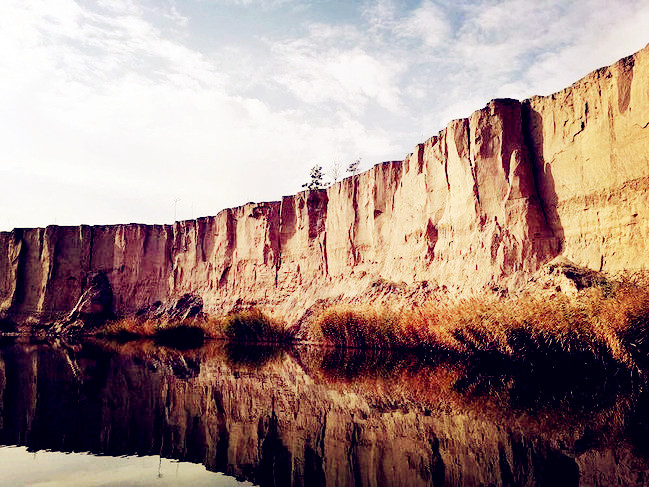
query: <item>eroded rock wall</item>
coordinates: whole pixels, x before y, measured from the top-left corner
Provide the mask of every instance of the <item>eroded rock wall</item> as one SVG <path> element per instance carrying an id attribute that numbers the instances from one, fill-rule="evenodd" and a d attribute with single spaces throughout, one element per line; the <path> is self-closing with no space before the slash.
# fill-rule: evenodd
<path id="1" fill-rule="evenodd" d="M 563 91 L 547 97 L 535 97 L 525 102 L 525 118 L 541 196 L 551 228 L 562 243 L 562 252 L 569 259 L 597 270 L 612 271 L 642 267 L 648 265 L 649 196 L 649 49 L 645 48 L 633 56 L 622 59 L 610 67 L 599 69 Z"/>
<path id="2" fill-rule="evenodd" d="M 113 312 L 126 315 L 158 301 L 169 301 L 189 292 L 201 296 L 207 312 L 224 312 L 237 305 L 254 303 L 292 321 L 319 299 L 357 295 L 377 280 L 409 284 L 430 283 L 431 287 L 457 291 L 516 285 L 560 253 L 577 264 L 608 272 L 647 267 L 649 257 L 649 47 L 611 66 L 595 71 L 562 92 L 521 102 L 509 99 L 495 100 L 468 118 L 452 121 L 442 132 L 419 145 L 404 161 L 383 163 L 322 190 L 302 192 L 275 202 L 253 204 L 224 210 L 216 216 L 166 225 L 117 225 L 21 229 L 0 233 L 0 313 L 13 319 L 53 319 L 73 308 L 95 273 L 105 273 L 113 291 Z"/>

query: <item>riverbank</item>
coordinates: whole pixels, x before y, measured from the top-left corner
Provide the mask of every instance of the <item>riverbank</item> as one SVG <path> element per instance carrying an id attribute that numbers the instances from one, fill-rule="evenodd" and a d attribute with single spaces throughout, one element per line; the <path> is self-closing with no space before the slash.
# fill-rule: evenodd
<path id="1" fill-rule="evenodd" d="M 443 354 L 464 357 L 488 357 L 515 363 L 568 362 L 603 364 L 609 368 L 622 367 L 632 371 L 646 370 L 649 365 L 649 277 L 641 273 L 612 280 L 600 280 L 590 287 L 574 293 L 553 290 L 526 292 L 509 296 L 490 295 L 431 299 L 413 307 L 336 304 L 322 307 L 296 325 L 290 326 L 256 309 L 241 310 L 221 317 L 203 315 L 174 321 L 140 316 L 111 321 L 93 331 L 93 335 L 127 340 L 134 338 L 153 338 L 158 342 L 183 348 L 198 346 L 206 339 L 219 339 L 241 343 L 305 343 L 344 348 L 408 350 L 419 353 Z"/>

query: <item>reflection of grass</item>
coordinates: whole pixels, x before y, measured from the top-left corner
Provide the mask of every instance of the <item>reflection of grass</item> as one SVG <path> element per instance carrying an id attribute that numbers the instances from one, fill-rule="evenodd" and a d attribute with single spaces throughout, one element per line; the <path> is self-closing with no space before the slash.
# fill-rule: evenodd
<path id="1" fill-rule="evenodd" d="M 555 432 L 566 438 L 574 438 L 576 428 L 588 425 L 589 434 L 597 436 L 619 427 L 633 407 L 634 399 L 644 394 L 642 384 L 635 381 L 629 370 L 608 371 L 602 368 L 590 369 L 586 363 L 573 370 L 556 370 L 513 362 L 504 357 L 476 356 L 471 357 L 451 356 L 440 359 L 433 354 L 429 355 L 399 350 L 371 350 L 313 347 L 298 347 L 298 357 L 310 376 L 317 382 L 340 391 L 362 394 L 370 406 L 382 410 L 401 410 L 413 405 L 425 411 L 453 411 L 458 414 L 467 413 L 499 423 L 507 421 L 519 428 L 523 422 L 526 428 L 538 429 L 546 433 Z M 560 367 L 571 365 L 564 361 Z M 578 358 L 571 364 L 578 365 Z"/>
<path id="2" fill-rule="evenodd" d="M 440 362 L 444 357 L 427 355 L 413 351 L 405 350 L 400 351 L 353 348 L 325 347 L 307 347 L 307 349 L 301 349 L 299 355 L 301 359 L 306 360 L 308 368 L 317 368 L 326 376 L 343 380 L 354 380 L 358 378 L 373 377 L 383 377 L 388 378 L 398 376 L 405 371 L 414 372 Z"/>
<path id="3" fill-rule="evenodd" d="M 128 340 L 136 338 L 154 338 L 159 343 L 180 348 L 185 348 L 202 345 L 204 338 L 219 338 L 242 342 L 286 342 L 292 340 L 292 334 L 286 329 L 282 323 L 273 320 L 257 309 L 237 312 L 221 317 L 210 316 L 206 318 L 199 318 L 176 321 L 145 319 L 137 317 L 129 317 L 110 322 L 96 332 L 97 336 L 111 337 L 123 340 Z"/>
<path id="4" fill-rule="evenodd" d="M 110 337 L 125 341 L 138 338 L 154 338 L 157 343 L 182 349 L 200 347 L 203 343 L 205 335 L 204 328 L 194 321 L 187 321 L 173 322 L 146 320 L 138 320 L 135 318 L 127 318 L 108 323 L 95 334 L 99 336 Z"/>
<path id="5" fill-rule="evenodd" d="M 192 348 L 199 347 L 203 344 L 205 335 L 202 327 L 193 325 L 183 324 L 179 324 L 170 326 L 157 328 L 154 337 L 158 343 L 179 348 Z"/>
<path id="6" fill-rule="evenodd" d="M 17 324 L 12 321 L 8 319 L 0 318 L 0 335 L 3 334 L 7 333 L 8 334 L 12 334 L 17 332 L 18 328 Z"/>
<path id="7" fill-rule="evenodd" d="M 257 369 L 271 362 L 281 359 L 285 350 L 283 347 L 271 345 L 255 345 L 235 343 L 226 343 L 224 349 L 227 363 L 233 366 L 242 366 Z"/>
<path id="8" fill-rule="evenodd" d="M 330 390 L 343 392 L 338 401 L 361 397 L 360 404 L 368 403 L 371 412 L 410 411 L 427 415 L 452 410 L 454 415 L 466 415 L 517 430 L 534 431 L 554 441 L 573 443 L 576 439 L 589 441 L 590 448 L 607 438 L 618 438 L 628 421 L 639 431 L 646 433 L 646 409 L 632 409 L 639 393 L 629 381 L 629 371 L 622 370 L 616 375 L 601 376 L 599 370 L 591 370 L 584 364 L 579 368 L 554 371 L 482 355 L 469 358 L 453 356 L 438 360 L 435 354 L 382 350 L 368 350 L 300 346 L 296 359 L 302 367 L 296 367 L 291 358 L 297 351 L 287 348 L 287 355 L 280 348 L 243 345 L 214 340 L 199 349 L 185 350 L 156 346 L 154 340 L 122 342 L 99 342 L 109 350 L 139 358 L 136 363 L 145 363 L 147 371 L 161 371 L 187 381 L 204 392 L 207 384 L 220 384 L 221 379 L 235 387 L 236 382 L 228 377 L 247 380 L 248 387 L 235 390 L 244 391 L 249 402 L 249 391 L 269 391 L 265 385 L 270 382 L 279 394 L 296 394 L 296 383 L 309 388 L 305 399 L 316 401 L 331 397 Z M 302 369 L 306 371 L 309 381 L 300 380 Z M 564 361 L 559 367 L 570 367 Z"/>
<path id="9" fill-rule="evenodd" d="M 155 364 L 154 369 L 161 367 L 168 369 L 178 376 L 177 371 L 182 369 L 181 364 L 196 367 L 203 363 L 218 364 L 224 364 L 234 370 L 242 368 L 248 371 L 260 369 L 278 362 L 291 350 L 291 344 L 257 344 L 229 342 L 221 340 L 209 340 L 199 347 L 180 347 L 175 343 L 166 343 L 156 339 L 147 338 L 127 340 L 118 340 L 107 338 L 94 338 L 87 342 L 85 346 L 92 346 L 112 353 L 116 353 L 123 357 L 136 357 L 139 361 L 149 364 Z"/>
<path id="10" fill-rule="evenodd" d="M 572 297 L 560 293 L 550 297 L 529 294 L 505 299 L 494 297 L 476 297 L 455 301 L 432 301 L 415 309 L 397 313 L 386 309 L 367 307 L 354 308 L 338 306 L 324 310 L 315 320 L 312 337 L 336 346 L 380 348 L 429 349 L 443 350 L 465 356 L 484 354 L 499 355 L 522 360 L 554 360 L 565 354 L 582 355 L 606 362 L 611 359 L 631 367 L 649 364 L 646 358 L 649 345 L 649 286 L 629 278 L 612 289 L 593 288 Z"/>

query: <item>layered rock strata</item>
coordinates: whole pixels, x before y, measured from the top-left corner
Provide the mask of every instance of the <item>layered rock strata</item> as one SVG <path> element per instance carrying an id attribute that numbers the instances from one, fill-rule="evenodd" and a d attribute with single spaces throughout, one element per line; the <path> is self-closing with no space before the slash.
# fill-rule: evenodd
<path id="1" fill-rule="evenodd" d="M 253 303 L 292 321 L 319 299 L 358 295 L 375 281 L 387 281 L 459 291 L 517 285 L 559 254 L 577 264 L 610 273 L 647 267 L 649 256 L 649 47 L 606 68 L 599 69 L 561 92 L 520 102 L 507 99 L 495 100 L 466 119 L 456 120 L 435 136 L 420 144 L 401 162 L 387 162 L 321 190 L 302 192 L 275 202 L 249 204 L 221 211 L 218 215 L 167 225 L 126 225 L 35 228 L 0 233 L 0 314 L 19 322 L 58 319 L 72 310 L 97 273 L 105 275 L 113 291 L 110 311 L 123 316 L 158 302 L 168 303 L 190 292 L 203 300 L 206 312 L 225 312 L 240 304 Z"/>

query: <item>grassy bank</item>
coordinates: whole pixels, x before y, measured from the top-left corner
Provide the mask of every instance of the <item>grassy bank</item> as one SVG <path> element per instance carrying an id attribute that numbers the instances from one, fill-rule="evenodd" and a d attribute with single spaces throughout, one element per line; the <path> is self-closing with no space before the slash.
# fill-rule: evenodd
<path id="1" fill-rule="evenodd" d="M 572 295 L 562 293 L 536 292 L 503 298 L 493 295 L 477 296 L 454 300 L 448 297 L 401 310 L 386 307 L 338 305 L 323 309 L 306 324 L 299 335 L 309 341 L 343 348 L 398 349 L 475 358 L 485 357 L 517 363 L 547 364 L 553 368 L 598 364 L 607 368 L 620 366 L 635 370 L 649 370 L 649 278 L 635 276 L 612 282 L 605 282 Z M 137 318 L 127 318 L 109 323 L 99 331 L 99 335 L 122 338 L 150 337 L 161 343 L 179 347 L 199 346 L 205 338 L 218 338 L 240 343 L 270 342 L 274 343 L 294 341 L 295 335 L 283 323 L 273 320 L 259 310 L 252 309 L 229 314 L 223 317 L 211 317 L 174 322 Z"/>
<path id="2" fill-rule="evenodd" d="M 627 278 L 621 282 L 585 290 L 573 296 L 557 293 L 552 295 L 526 294 L 505 298 L 494 296 L 479 296 L 457 300 L 430 301 L 412 309 L 397 310 L 370 306 L 361 307 L 337 306 L 323 310 L 315 319 L 309 335 L 312 340 L 336 346 L 375 348 L 430 349 L 471 356 L 486 354 L 524 360 L 536 360 L 568 354 L 575 356 L 583 354 L 595 359 L 612 360 L 630 367 L 646 368 L 649 364 L 649 286 L 644 278 Z"/>
<path id="3" fill-rule="evenodd" d="M 232 313 L 222 317 L 206 317 L 177 321 L 131 317 L 121 319 L 110 322 L 97 331 L 96 335 L 123 339 L 140 338 L 152 338 L 163 344 L 178 346 L 190 346 L 199 345 L 206 338 L 225 339 L 236 342 L 284 342 L 292 340 L 292 335 L 283 324 L 272 319 L 260 311 L 255 309 Z"/>

